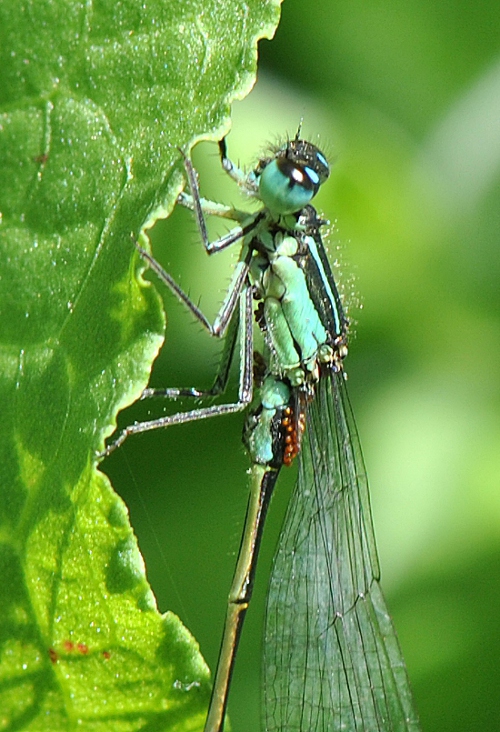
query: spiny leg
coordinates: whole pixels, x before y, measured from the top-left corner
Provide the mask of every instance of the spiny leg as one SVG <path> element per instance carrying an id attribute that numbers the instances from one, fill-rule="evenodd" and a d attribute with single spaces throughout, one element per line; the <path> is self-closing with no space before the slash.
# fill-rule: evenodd
<path id="1" fill-rule="evenodd" d="M 230 322 L 248 276 L 250 262 L 252 255 L 251 250 L 245 247 L 242 251 L 241 256 L 234 270 L 225 298 L 213 324 L 208 320 L 201 310 L 176 282 L 168 272 L 139 244 L 134 241 L 136 247 L 140 255 L 148 264 L 158 277 L 170 290 L 191 312 L 202 326 L 214 337 L 224 337 L 225 333 Z"/>
<path id="2" fill-rule="evenodd" d="M 238 397 L 236 402 L 199 408 L 185 412 L 181 412 L 156 419 L 142 422 L 137 422 L 125 428 L 116 440 L 109 445 L 99 456 L 106 457 L 123 444 L 127 438 L 131 435 L 168 427 L 174 425 L 242 411 L 252 401 L 253 385 L 253 330 L 252 289 L 248 286 L 245 287 L 240 299 L 240 352 L 241 362 Z"/>
<path id="3" fill-rule="evenodd" d="M 146 388 L 141 395 L 141 399 L 156 397 L 175 399 L 182 397 L 205 398 L 214 398 L 225 392 L 226 387 L 228 382 L 230 369 L 234 359 L 234 354 L 240 326 L 240 316 L 239 309 L 236 308 L 230 322 L 223 342 L 224 344 L 222 352 L 219 358 L 216 376 L 212 385 L 209 389 L 202 390 L 195 388 L 178 388 L 174 387 L 166 388 Z"/>
<path id="4" fill-rule="evenodd" d="M 200 192 L 197 173 L 189 157 L 179 148 L 180 153 L 183 157 L 191 195 L 182 192 L 178 197 L 177 202 L 193 211 L 202 242 L 207 252 L 211 254 L 222 250 L 249 234 L 257 225 L 262 218 L 262 213 L 250 214 L 231 207 L 208 201 L 201 197 Z M 231 219 L 239 222 L 241 226 L 234 227 L 230 232 L 214 242 L 210 242 L 205 219 L 206 215 L 211 215 Z M 230 161 L 225 154 L 225 139 L 218 143 L 221 154 L 221 162 L 224 169 L 240 186 L 244 186 L 245 174 Z"/>

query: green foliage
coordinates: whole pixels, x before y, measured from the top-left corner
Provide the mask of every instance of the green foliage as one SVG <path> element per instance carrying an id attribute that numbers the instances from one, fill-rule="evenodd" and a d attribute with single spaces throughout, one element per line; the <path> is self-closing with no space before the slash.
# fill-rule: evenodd
<path id="1" fill-rule="evenodd" d="M 131 237 L 171 208 L 183 180 L 178 145 L 187 151 L 196 139 L 217 137 L 228 125 L 229 103 L 249 91 L 255 76 L 257 39 L 272 34 L 279 14 L 279 2 L 196 1 L 71 3 L 54 0 L 0 4 L 0 107 L 0 281 L 0 363 L 2 416 L 0 426 L 0 726 L 5 729 L 80 730 L 199 729 L 208 698 L 208 671 L 196 644 L 175 616 L 158 614 L 125 507 L 93 463 L 106 435 L 112 431 L 117 410 L 140 395 L 163 339 L 164 315 L 156 292 L 142 280 Z"/>
<path id="2" fill-rule="evenodd" d="M 499 57 L 500 17 L 498 0 L 435 2 L 324 0 L 287 0 L 275 40 L 261 45 L 257 88 L 243 103 L 234 105 L 228 149 L 232 159 L 249 165 L 266 141 L 294 133 L 302 116 L 304 135 L 319 142 L 333 164 L 331 177 L 316 199 L 317 208 L 333 223 L 328 241 L 331 260 L 341 259 L 340 276 L 347 286 L 354 331 L 346 364 L 349 388 L 367 464 L 384 590 L 402 645 L 423 729 L 429 732 L 497 730 L 500 718 L 500 634 L 497 619 L 500 594 L 500 372 L 500 252 Z M 105 465 L 126 496 L 139 531 L 141 514 L 135 481 L 146 491 L 147 509 L 139 535 L 158 602 L 189 618 L 207 658 L 215 664 L 225 603 L 240 535 L 234 524 L 244 515 L 246 458 L 241 448 L 241 418 L 229 418 L 131 438 Z M 290 470 L 282 472 L 267 521 L 252 603 L 245 624 L 229 702 L 234 730 L 259 729 L 258 680 L 262 635 L 258 620 L 266 590 L 268 571 L 285 502 Z M 188 211 L 180 211 L 155 229 L 154 252 L 212 316 L 230 275 L 230 263 L 205 257 Z M 168 341 L 155 365 L 154 385 L 210 385 L 215 367 L 208 339 L 167 293 Z M 211 200 L 240 205 L 234 186 L 220 170 L 214 144 L 194 153 L 202 190 Z M 164 547 L 168 543 L 168 559 L 182 602 L 173 597 L 172 585 L 151 534 L 150 517 Z M 142 416 L 133 406 L 123 424 Z M 187 229 L 193 244 L 181 237 Z"/>

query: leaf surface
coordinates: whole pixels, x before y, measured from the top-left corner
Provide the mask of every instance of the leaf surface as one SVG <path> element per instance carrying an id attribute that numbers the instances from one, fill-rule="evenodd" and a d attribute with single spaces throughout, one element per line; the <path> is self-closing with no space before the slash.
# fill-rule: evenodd
<path id="1" fill-rule="evenodd" d="M 203 724 L 209 691 L 208 670 L 193 639 L 173 614 L 159 615 L 125 507 L 95 463 L 95 456 L 114 427 L 117 411 L 138 397 L 148 381 L 151 364 L 163 342 L 164 314 L 155 289 L 144 281 L 130 236 L 171 209 L 184 178 L 178 146 L 187 151 L 197 139 L 216 139 L 228 126 L 229 104 L 249 91 L 255 76 L 258 38 L 272 36 L 279 14 L 278 2 L 122 1 L 87 3 L 56 0 L 33 0 L 20 4 L 0 3 L 0 215 L 0 403 L 3 409 L 0 424 L 0 728 L 12 730 L 198 730 Z"/>

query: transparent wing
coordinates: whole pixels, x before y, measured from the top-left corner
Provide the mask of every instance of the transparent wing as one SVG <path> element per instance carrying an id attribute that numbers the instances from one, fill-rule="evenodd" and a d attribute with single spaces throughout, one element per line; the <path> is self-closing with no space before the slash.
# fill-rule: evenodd
<path id="1" fill-rule="evenodd" d="M 420 727 L 413 706 L 406 670 L 396 635 L 379 586 L 379 573 L 365 470 L 343 374 L 330 374 L 320 380 L 315 398 L 309 407 L 299 466 L 298 480 L 287 513 L 272 571 L 268 596 L 264 648 L 263 690 L 265 732 L 315 732 L 354 731 L 373 732 L 418 731 Z"/>

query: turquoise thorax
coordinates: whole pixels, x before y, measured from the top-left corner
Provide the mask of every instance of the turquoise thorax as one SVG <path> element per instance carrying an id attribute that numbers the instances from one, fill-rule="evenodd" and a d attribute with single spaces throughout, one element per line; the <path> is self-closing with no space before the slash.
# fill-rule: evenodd
<path id="1" fill-rule="evenodd" d="M 265 330 L 276 371 L 289 379 L 292 385 L 298 385 L 312 378 L 316 380 L 319 362 L 331 361 L 332 351 L 328 344 L 328 335 L 309 293 L 305 275 L 295 256 L 298 252 L 299 242 L 296 237 L 279 231 L 273 237 L 267 236 L 265 241 L 266 249 L 270 249 L 271 240 L 273 248 L 264 255 L 256 255 L 252 261 L 251 272 L 258 296 L 263 300 Z M 301 246 L 307 249 L 309 237 L 301 234 Z"/>

